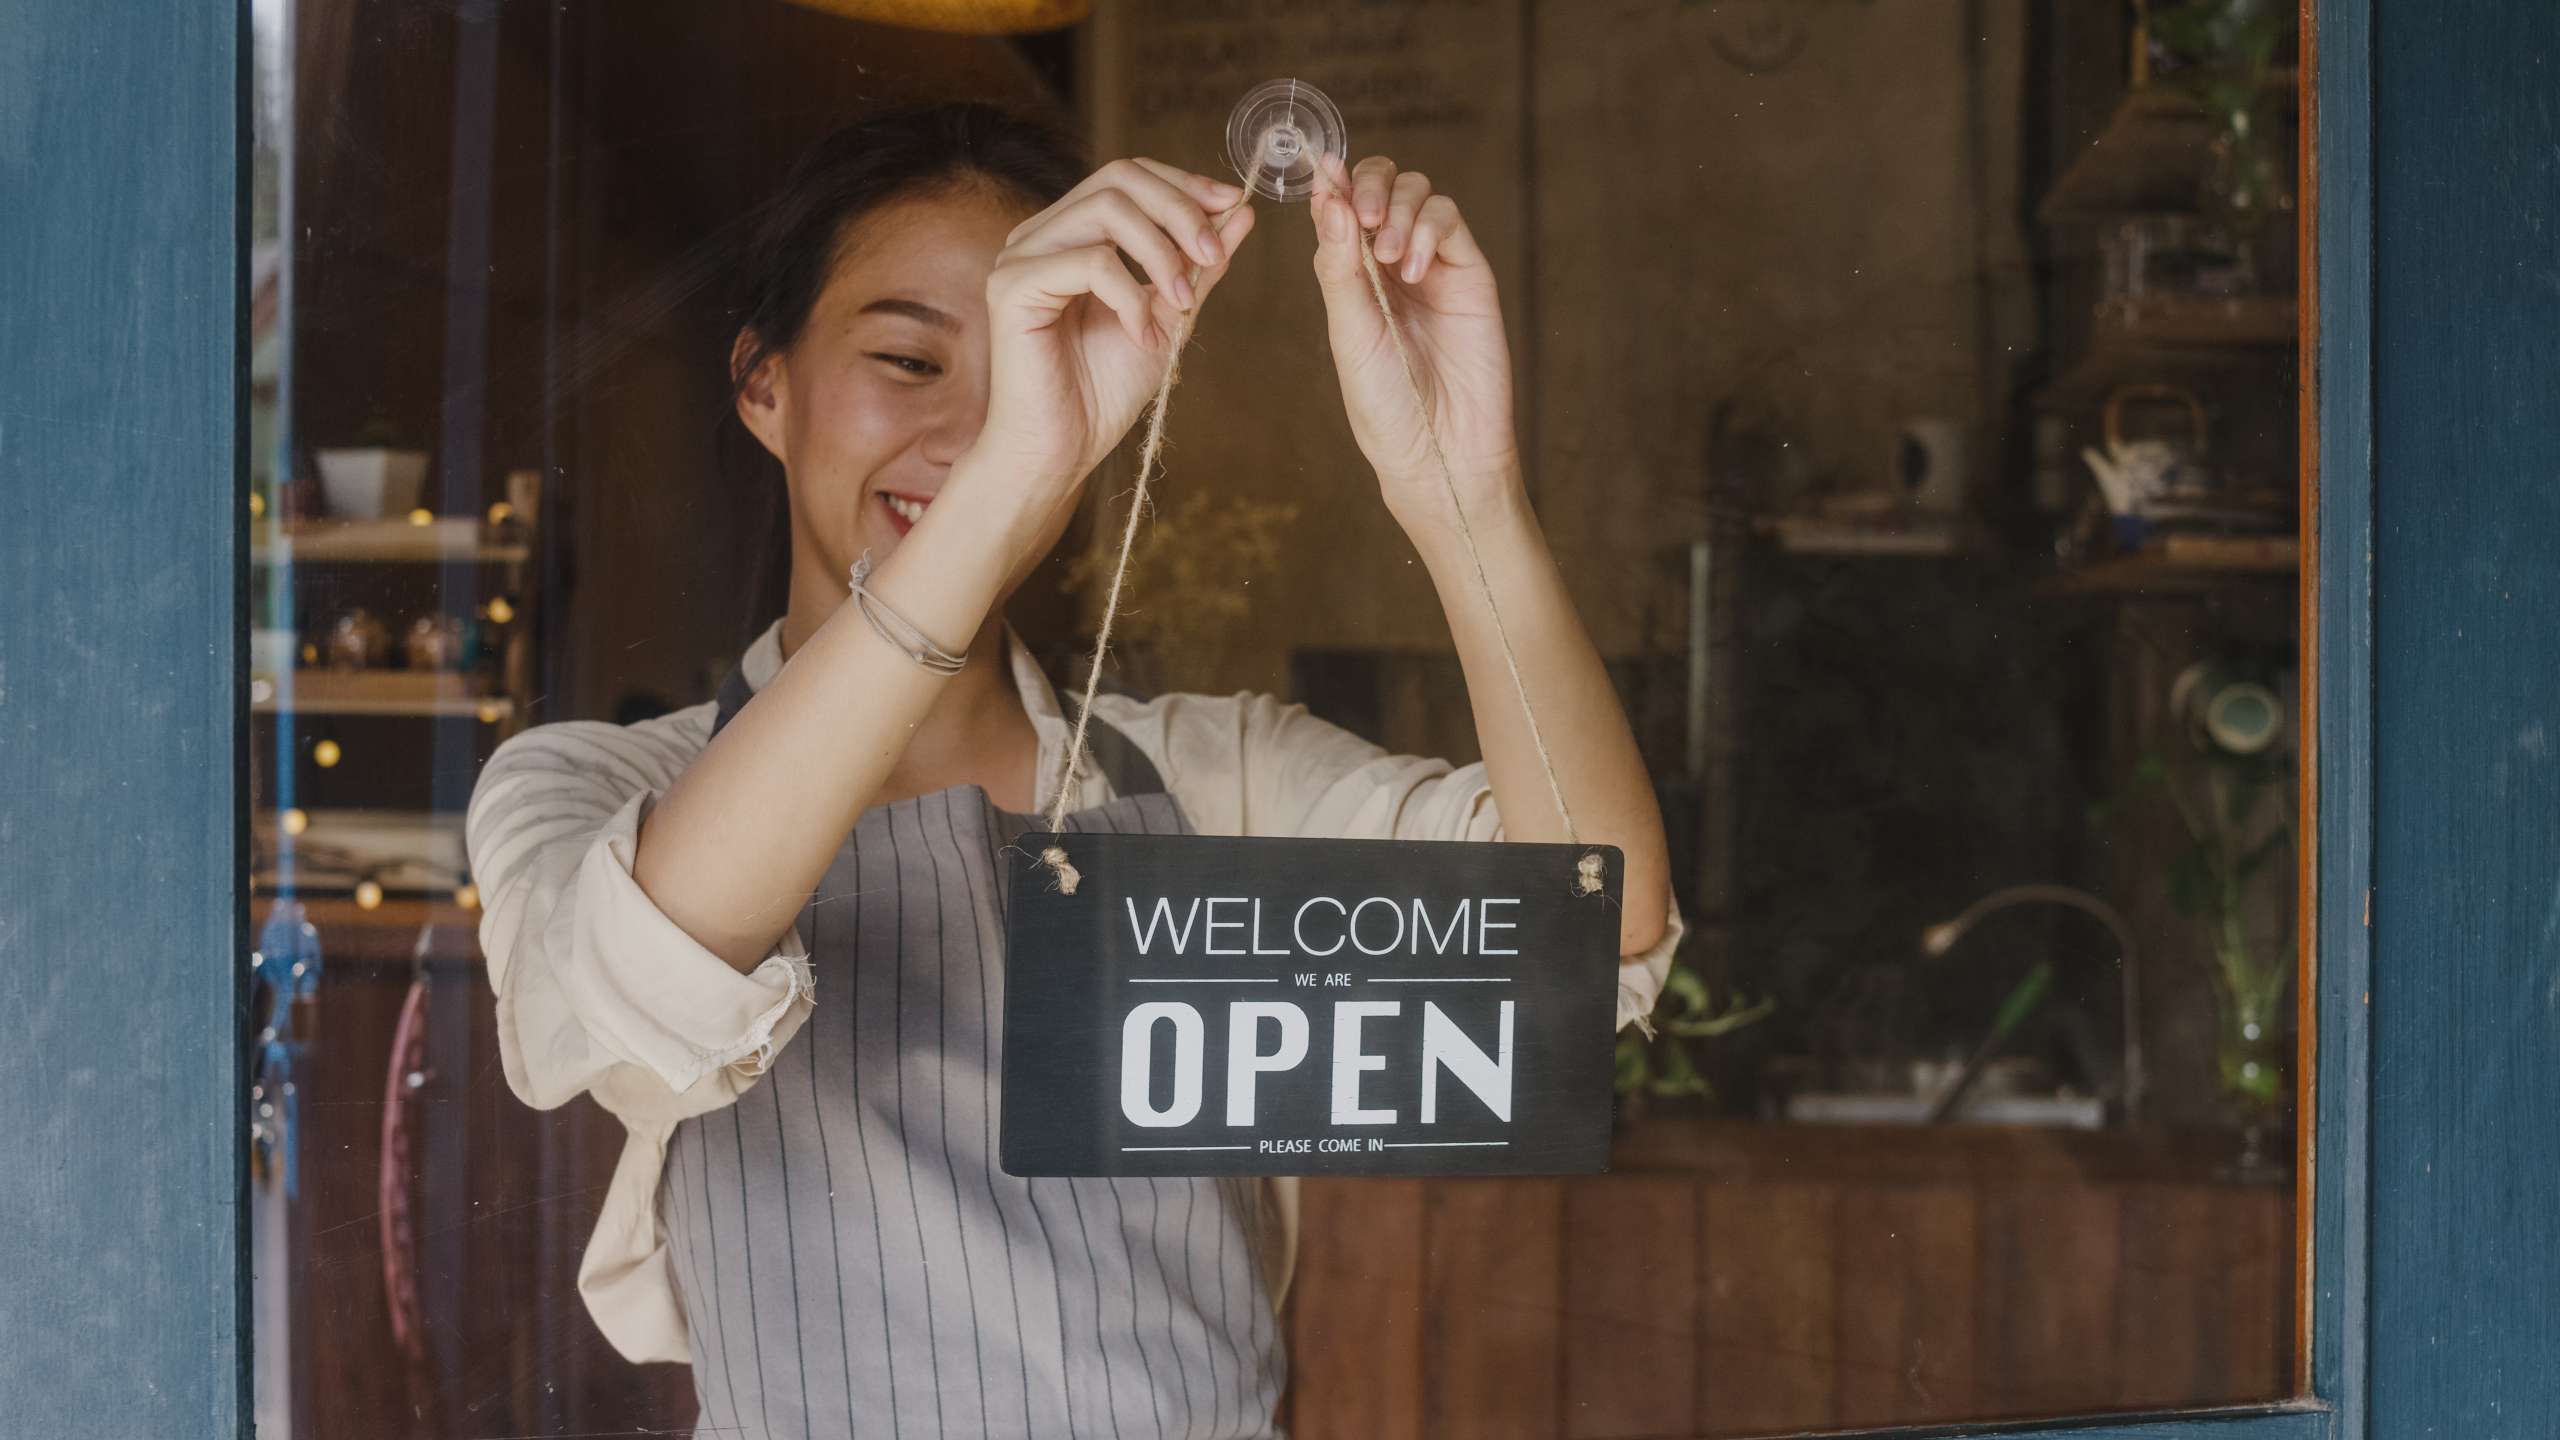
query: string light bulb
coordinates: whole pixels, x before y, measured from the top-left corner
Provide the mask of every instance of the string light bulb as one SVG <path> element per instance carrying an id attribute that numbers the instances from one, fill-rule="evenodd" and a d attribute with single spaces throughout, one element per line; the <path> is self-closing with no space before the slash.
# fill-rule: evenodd
<path id="1" fill-rule="evenodd" d="M 501 706 L 492 701 L 484 701 L 477 707 L 477 717 L 483 724 L 495 724 L 501 719 L 504 712 Z"/>
<path id="2" fill-rule="evenodd" d="M 297 837 L 303 834 L 308 829 L 309 821 L 307 814 L 297 806 L 283 811 L 279 818 L 280 825 L 285 835 Z"/>
<path id="3" fill-rule="evenodd" d="M 355 887 L 353 896 L 355 904 L 361 909 L 370 911 L 379 907 L 383 899 L 383 889 L 377 881 L 371 878 L 362 879 Z"/>
<path id="4" fill-rule="evenodd" d="M 453 895 L 454 903 L 466 911 L 477 911 L 480 907 L 480 894 L 476 883 L 466 881 L 456 888 Z"/>
<path id="5" fill-rule="evenodd" d="M 505 501 L 499 501 L 492 504 L 487 511 L 487 523 L 492 526 L 498 526 L 513 518 L 514 510 L 511 504 Z"/>
<path id="6" fill-rule="evenodd" d="M 510 600 L 504 595 L 493 597 L 488 603 L 485 610 L 486 617 L 494 623 L 503 625 L 512 621 L 515 616 L 515 610 Z"/>
<path id="7" fill-rule="evenodd" d="M 249 513 L 253 518 L 262 517 L 266 511 L 266 504 L 263 494 L 252 490 L 248 498 L 248 505 Z"/>
<path id="8" fill-rule="evenodd" d="M 433 512 L 425 507 L 418 507 L 411 510 L 408 515 L 408 520 L 413 526 L 424 527 L 432 524 L 435 518 Z"/>
<path id="9" fill-rule="evenodd" d="M 314 745 L 312 754 L 315 764 L 324 769 L 335 767 L 342 758 L 342 750 L 338 742 L 332 739 L 321 739 Z"/>

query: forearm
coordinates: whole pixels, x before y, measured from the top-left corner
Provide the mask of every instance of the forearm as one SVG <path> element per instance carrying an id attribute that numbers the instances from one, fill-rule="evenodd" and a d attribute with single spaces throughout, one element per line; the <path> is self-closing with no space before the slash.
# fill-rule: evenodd
<path id="1" fill-rule="evenodd" d="M 1668 861 L 1659 806 L 1625 714 L 1542 535 L 1523 498 L 1469 513 L 1476 551 L 1501 610 L 1499 630 L 1466 544 L 1454 525 L 1435 521 L 1407 524 L 1447 613 L 1465 675 L 1480 743 L 1506 834 L 1511 839 L 1562 842 L 1566 835 L 1502 645 L 1505 630 L 1564 796 L 1582 841 L 1617 845 L 1625 856 L 1620 953 L 1639 953 L 1660 939 L 1668 907 Z"/>
<path id="2" fill-rule="evenodd" d="M 670 921 L 739 970 L 751 970 L 787 930 L 950 680 L 920 667 L 884 638 L 848 602 L 818 627 L 773 680 L 716 735 L 647 816 L 635 856 L 634 879 Z M 937 502 L 866 581 L 875 596 L 945 647 L 966 648 L 984 624 L 1015 560 L 1040 529 L 1034 488 L 955 471 Z"/>

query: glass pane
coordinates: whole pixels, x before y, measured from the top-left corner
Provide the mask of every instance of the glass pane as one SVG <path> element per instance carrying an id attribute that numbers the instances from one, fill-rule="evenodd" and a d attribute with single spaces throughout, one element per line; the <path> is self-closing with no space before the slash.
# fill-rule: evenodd
<path id="1" fill-rule="evenodd" d="M 255 900 L 263 994 L 255 1114 L 261 1432 L 281 1436 L 977 1434 L 1735 1436 L 2268 1401 L 2297 1393 L 2298 593 L 2296 46 L 2289 12 L 2244 0 L 2122 4 L 1417 0 L 453 4 L 259 0 L 253 407 Z M 1563 840 L 1617 845 L 1621 1006 L 1605 1175 L 1015 1179 L 998 1162 L 1007 885 L 1063 880 L 1004 844 L 1049 806 L 1112 591 L 1179 281 L 1208 290 L 1165 414 L 1068 827 L 1344 838 Z M 1338 124 L 1352 161 L 1429 225 L 1431 266 L 1409 276 L 1405 211 L 1385 217 L 1374 285 L 1315 165 Z M 1229 191 L 1231 110 L 1293 76 L 1243 141 L 1265 193 Z"/>

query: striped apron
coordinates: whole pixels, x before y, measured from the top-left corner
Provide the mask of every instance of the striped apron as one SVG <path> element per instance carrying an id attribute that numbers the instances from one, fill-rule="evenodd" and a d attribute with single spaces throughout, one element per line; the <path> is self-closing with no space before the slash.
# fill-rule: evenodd
<path id="1" fill-rule="evenodd" d="M 681 1122 L 673 1133 L 657 1202 L 688 1324 L 702 1436 L 812 1440 L 816 1437 L 1140 1436 L 1271 1437 L 1284 1360 L 1260 1257 L 1273 1235 L 1259 1181 L 1198 1179 L 1014 1179 L 996 1165 L 1005 901 L 1021 858 L 1001 848 L 1039 821 L 999 810 L 979 787 L 962 786 L 866 811 L 797 921 L 816 974 L 815 1010 L 763 1079 L 731 1106 Z M 1115 798 L 1066 818 L 1065 830 L 1189 833 L 1189 824 L 1146 756 L 1097 719 L 1092 750 Z M 751 693 L 734 672 L 719 696 L 715 734 Z"/>

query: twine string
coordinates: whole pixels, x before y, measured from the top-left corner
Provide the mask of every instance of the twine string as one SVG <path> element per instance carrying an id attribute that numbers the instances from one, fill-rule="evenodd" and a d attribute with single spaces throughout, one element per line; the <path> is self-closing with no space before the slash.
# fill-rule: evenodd
<path id="1" fill-rule="evenodd" d="M 1095 645 L 1062 773 L 1047 819 L 1047 831 L 1053 835 L 1061 833 L 1064 816 L 1076 792 L 1094 700 L 1110 644 L 1139 525 L 1147 506 L 1150 486 L 1159 461 L 1170 397 L 1178 379 L 1181 358 L 1196 325 L 1197 309 L 1179 311 L 1171 333 L 1163 370 L 1149 410 L 1128 516 L 1123 529 Z M 1081 878 L 1062 847 L 1054 843 L 1044 848 L 1040 858 L 1054 870 L 1059 891 L 1073 895 Z M 1222 233 L 1225 220 L 1252 199 L 1249 185 L 1237 201 L 1212 219 L 1211 230 Z M 1204 268 L 1195 262 L 1188 266 L 1188 281 L 1195 291 Z"/>
<path id="2" fill-rule="evenodd" d="M 1497 640 L 1569 846 L 1582 845 L 1521 667 L 1470 523 L 1453 468 L 1439 440 L 1434 419 L 1411 352 L 1391 305 L 1380 265 L 1374 255 L 1371 235 L 1364 230 L 1359 247 L 1363 268 L 1421 420 L 1424 439 L 1443 483 L 1477 582 L 1480 596 L 1492 621 Z M 1601 887 L 1597 852 L 1584 855 L 1577 866 L 1576 891 L 1588 895 Z"/>
<path id="3" fill-rule="evenodd" d="M 1494 590 L 1472 530 L 1452 466 L 1438 438 L 1432 410 L 1372 249 L 1373 234 L 1363 229 L 1359 249 L 1363 268 L 1420 419 L 1425 441 L 1445 488 L 1470 562 L 1569 845 L 1579 848 L 1582 843 Z M 1107 654 L 1138 527 L 1160 455 L 1170 397 L 1178 377 L 1181 357 L 1196 323 L 1196 311 L 1185 311 L 1177 318 L 1140 451 L 1137 478 L 1064 768 L 1047 820 L 1049 834 L 1058 835 L 1075 790 L 1099 680 Z M 1053 842 L 1042 850 L 1039 858 L 1053 870 L 1058 890 L 1072 896 L 1082 878 L 1061 844 Z M 1573 890 L 1585 896 L 1603 889 L 1603 858 L 1595 850 L 1578 859 Z M 1252 197 L 1249 184 L 1243 197 L 1214 220 L 1213 229 Z M 1201 267 L 1192 265 L 1189 278 L 1196 287 Z"/>

